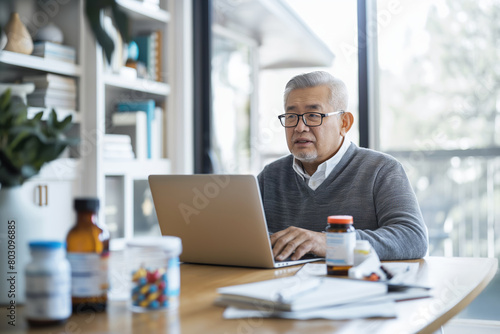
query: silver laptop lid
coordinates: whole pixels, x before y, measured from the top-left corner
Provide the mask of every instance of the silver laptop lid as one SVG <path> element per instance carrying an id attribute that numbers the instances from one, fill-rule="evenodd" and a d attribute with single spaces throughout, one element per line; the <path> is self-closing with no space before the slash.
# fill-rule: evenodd
<path id="1" fill-rule="evenodd" d="M 171 235 L 182 238 L 183 250 L 179 260 L 186 262 L 267 268 L 274 268 L 274 262 L 258 184 L 255 175 L 216 175 L 199 174 L 195 175 L 149 175 L 149 182 L 162 235 Z"/>

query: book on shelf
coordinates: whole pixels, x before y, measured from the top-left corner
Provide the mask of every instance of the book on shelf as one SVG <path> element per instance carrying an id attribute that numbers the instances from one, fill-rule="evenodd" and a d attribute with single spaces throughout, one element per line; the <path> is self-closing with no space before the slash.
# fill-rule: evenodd
<path id="1" fill-rule="evenodd" d="M 103 153 L 103 158 L 106 159 L 110 160 L 112 159 L 116 160 L 120 159 L 127 160 L 132 160 L 136 157 L 135 156 L 132 150 L 124 151 L 119 151 L 111 149 L 108 149 L 104 148 Z"/>
<path id="2" fill-rule="evenodd" d="M 146 66 L 147 72 L 147 78 L 151 80 L 157 81 L 161 81 L 161 70 L 162 44 L 161 42 L 162 34 L 161 30 L 157 30 L 152 32 L 141 34 L 134 38 L 139 50 L 138 61 L 142 62 Z"/>
<path id="3" fill-rule="evenodd" d="M 32 55 L 49 59 L 57 60 L 72 63 L 76 63 L 76 51 L 74 47 L 59 44 L 46 41 L 34 42 L 34 47 Z"/>
<path id="4" fill-rule="evenodd" d="M 133 150 L 131 138 L 129 135 L 115 134 L 105 134 L 103 141 L 103 157 L 106 159 L 134 159 L 135 157 Z"/>
<path id="5" fill-rule="evenodd" d="M 116 106 L 118 113 L 125 112 L 143 112 L 146 117 L 145 132 L 146 130 L 146 157 L 149 159 L 153 158 L 152 150 L 152 146 L 153 124 L 155 117 L 155 101 L 151 99 L 146 100 L 139 100 L 123 101 L 119 102 Z"/>
<path id="6" fill-rule="evenodd" d="M 143 160 L 148 158 L 148 142 L 147 119 L 146 113 L 141 111 L 130 111 L 126 112 L 115 112 L 112 116 L 112 125 L 108 132 L 115 134 L 128 135 L 131 139 L 131 143 L 133 151 L 135 154 L 135 158 L 139 160 Z"/>
<path id="7" fill-rule="evenodd" d="M 151 159 L 161 159 L 163 156 L 163 109 L 157 106 L 154 111 L 154 119 L 152 120 L 151 131 L 152 131 L 151 136 Z"/>
<path id="8" fill-rule="evenodd" d="M 283 311 L 298 311 L 332 306 L 367 300 L 371 297 L 387 295 L 387 285 L 380 282 L 359 281 L 340 278 L 327 277 L 302 279 L 294 277 L 281 278 L 245 284 L 223 287 L 218 289 L 219 296 L 215 303 L 219 305 L 253 309 L 265 307 Z"/>
<path id="9" fill-rule="evenodd" d="M 58 86 L 65 86 L 69 90 L 73 90 L 76 86 L 76 82 L 75 78 L 49 73 L 39 75 L 31 75 L 23 77 L 23 82 L 31 82 L 35 83 L 36 88 L 42 88 L 47 87 L 51 85 Z"/>
<path id="10" fill-rule="evenodd" d="M 76 98 L 76 91 L 74 92 L 52 88 L 50 89 L 42 88 L 44 89 L 36 89 L 31 93 L 27 96 L 34 98 L 39 98 L 46 97 L 52 99 L 73 100 L 77 99 Z"/>
<path id="11" fill-rule="evenodd" d="M 129 135 L 119 134 L 111 134 L 107 133 L 103 138 L 104 145 L 105 144 L 116 144 L 131 145 L 131 138 Z"/>
<path id="12" fill-rule="evenodd" d="M 35 88 L 34 92 L 28 95 L 27 98 L 28 105 L 35 107 L 46 107 L 70 109 L 75 110 L 77 105 L 76 102 L 76 83 L 75 78 L 48 73 L 41 75 L 23 76 L 23 82 L 32 82 L 35 84 Z"/>
<path id="13" fill-rule="evenodd" d="M 66 99 L 54 98 L 46 96 L 37 96 L 33 97 L 30 93 L 27 98 L 28 105 L 34 107 L 55 108 L 59 108 L 76 110 L 76 99 Z"/>

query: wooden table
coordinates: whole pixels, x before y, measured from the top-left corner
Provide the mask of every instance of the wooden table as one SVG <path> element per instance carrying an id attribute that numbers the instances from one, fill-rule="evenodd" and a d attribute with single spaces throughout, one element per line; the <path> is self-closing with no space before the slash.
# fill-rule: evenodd
<path id="1" fill-rule="evenodd" d="M 140 333 L 303 333 L 432 333 L 467 306 L 488 284 L 497 271 L 497 260 L 490 258 L 454 258 L 429 257 L 411 262 L 419 262 L 418 283 L 432 286 L 433 297 L 397 303 L 398 318 L 390 319 L 366 319 L 341 321 L 319 320 L 302 321 L 277 319 L 249 319 L 227 320 L 222 318 L 223 308 L 214 306 L 213 302 L 217 295 L 216 289 L 223 286 L 246 283 L 293 275 L 301 266 L 272 270 L 188 264 L 181 265 L 181 304 L 178 312 L 163 312 L 133 313 L 129 311 L 125 302 L 110 301 L 107 313 L 73 315 L 64 326 L 45 329 L 29 329 L 25 323 L 22 306 L 17 309 L 15 328 L 8 326 L 5 314 L 5 307 L 2 307 L 0 329 L 1 333 Z"/>

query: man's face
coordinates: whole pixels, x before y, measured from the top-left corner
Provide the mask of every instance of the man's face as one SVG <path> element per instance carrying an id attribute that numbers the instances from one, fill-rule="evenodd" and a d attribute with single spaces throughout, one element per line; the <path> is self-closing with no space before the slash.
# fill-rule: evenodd
<path id="1" fill-rule="evenodd" d="M 288 148 L 293 155 L 304 164 L 318 165 L 332 157 L 338 150 L 342 144 L 343 134 L 341 131 L 342 122 L 340 116 L 332 116 L 323 118 L 323 124 L 317 127 L 309 127 L 304 124 L 301 117 L 297 126 L 292 128 L 286 128 L 286 136 Z M 303 114 L 307 112 L 311 112 L 328 113 L 336 111 L 329 103 L 329 88 L 326 86 L 318 86 L 314 87 L 292 90 L 287 99 L 284 112 L 289 113 Z"/>

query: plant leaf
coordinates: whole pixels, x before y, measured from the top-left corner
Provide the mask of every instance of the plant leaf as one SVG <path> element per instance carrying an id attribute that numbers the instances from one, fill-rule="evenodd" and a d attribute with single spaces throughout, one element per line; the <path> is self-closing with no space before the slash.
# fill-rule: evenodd
<path id="1" fill-rule="evenodd" d="M 9 88 L 1 95 L 0 100 L 0 112 L 4 112 L 3 111 L 8 109 L 10 103 L 11 93 L 11 89 Z"/>
<path id="2" fill-rule="evenodd" d="M 60 131 L 64 131 L 68 129 L 72 123 L 72 115 L 68 115 L 60 122 L 58 128 Z"/>
<path id="3" fill-rule="evenodd" d="M 35 115 L 33 118 L 34 121 L 38 123 L 40 120 L 41 122 L 42 116 L 43 118 L 44 113 L 45 112 L 41 111 L 36 114 Z"/>

